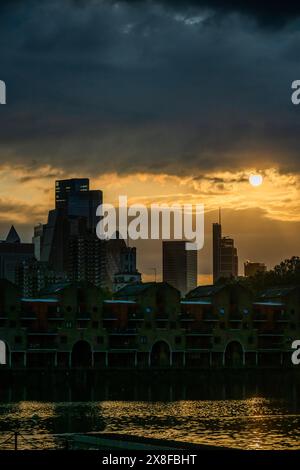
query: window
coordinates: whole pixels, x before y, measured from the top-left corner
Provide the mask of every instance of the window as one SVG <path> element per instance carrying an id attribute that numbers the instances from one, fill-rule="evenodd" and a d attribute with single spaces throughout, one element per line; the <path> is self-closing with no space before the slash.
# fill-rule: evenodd
<path id="1" fill-rule="evenodd" d="M 176 336 L 175 339 L 175 344 L 177 345 L 181 344 L 181 338 L 182 340 L 181 336 Z"/>
<path id="2" fill-rule="evenodd" d="M 220 329 L 224 330 L 225 328 L 225 322 L 220 322 Z"/>
<path id="3" fill-rule="evenodd" d="M 147 336 L 141 336 L 140 339 L 140 343 L 143 344 L 147 344 Z"/>
<path id="4" fill-rule="evenodd" d="M 94 313 L 98 312 L 98 307 L 96 306 L 93 307 L 93 312 L 96 312 Z"/>

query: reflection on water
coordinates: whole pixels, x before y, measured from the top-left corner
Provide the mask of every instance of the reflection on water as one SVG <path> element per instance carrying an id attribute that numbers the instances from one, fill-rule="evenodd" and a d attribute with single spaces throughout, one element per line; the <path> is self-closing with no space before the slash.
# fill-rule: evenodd
<path id="1" fill-rule="evenodd" d="M 66 386 L 45 384 L 30 384 L 32 386 L 12 385 L 0 391 L 0 449 L 12 449 L 13 441 L 1 444 L 16 429 L 27 439 L 19 438 L 19 448 L 55 448 L 62 444 L 62 440 L 53 435 L 73 432 L 102 431 L 123 433 L 151 437 L 162 438 L 247 449 L 300 449 L 300 402 L 299 398 L 300 384 L 293 380 L 287 381 L 279 377 L 274 381 L 251 381 L 227 379 L 217 380 L 212 379 L 199 381 L 187 380 L 176 382 L 155 379 L 152 383 L 141 383 L 137 380 L 118 381 L 110 379 L 106 379 L 92 386 L 87 385 L 83 387 L 76 384 Z"/>

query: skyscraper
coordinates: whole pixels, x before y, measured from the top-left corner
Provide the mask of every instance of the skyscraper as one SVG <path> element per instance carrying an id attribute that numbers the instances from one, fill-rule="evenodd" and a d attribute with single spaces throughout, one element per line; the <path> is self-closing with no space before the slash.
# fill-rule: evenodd
<path id="1" fill-rule="evenodd" d="M 79 192 L 85 192 L 89 190 L 89 178 L 72 178 L 74 179 L 57 180 L 55 184 L 55 205 L 56 209 L 63 209 L 67 207 L 67 203 L 69 195 Z"/>
<path id="2" fill-rule="evenodd" d="M 234 239 L 227 237 L 222 237 L 222 230 L 221 223 L 213 223 L 213 279 L 214 283 L 221 278 L 226 278 L 237 277 L 238 273 L 238 260 L 237 249 L 234 245 Z"/>
<path id="3" fill-rule="evenodd" d="M 197 286 L 197 250 L 185 250 L 185 241 L 163 241 L 163 282 L 166 282 L 176 288 L 184 295 Z"/>
<path id="4" fill-rule="evenodd" d="M 48 264 L 55 274 L 62 277 L 66 276 L 71 281 L 86 281 L 95 285 L 112 289 L 116 272 L 120 272 L 121 254 L 122 249 L 127 247 L 124 239 L 100 240 L 96 234 L 96 227 L 99 218 L 96 214 L 97 207 L 102 203 L 102 190 L 89 190 L 89 179 L 85 178 L 74 179 L 56 181 L 55 190 L 56 208 L 48 212 L 48 222 L 44 225 L 40 225 L 35 228 L 34 239 L 35 247 L 41 261 Z"/>
<path id="5" fill-rule="evenodd" d="M 89 178 L 79 178 L 77 179 L 58 180 L 55 184 L 55 194 L 56 208 L 64 211 L 68 217 L 85 217 L 87 221 L 87 227 L 89 231 L 95 233 L 97 223 L 99 219 L 96 215 L 97 208 L 102 202 L 103 196 L 101 190 L 89 190 Z"/>

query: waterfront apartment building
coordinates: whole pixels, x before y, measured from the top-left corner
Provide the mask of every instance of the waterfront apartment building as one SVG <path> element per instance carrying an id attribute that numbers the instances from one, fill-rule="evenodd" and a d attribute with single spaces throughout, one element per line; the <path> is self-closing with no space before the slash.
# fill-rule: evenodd
<path id="1" fill-rule="evenodd" d="M 295 368 L 291 361 L 292 342 L 300 337 L 300 287 L 294 286 L 264 290 L 257 298 L 245 287 L 238 282 L 196 287 L 182 301 L 178 290 L 166 283 L 141 283 L 129 285 L 120 290 L 111 298 L 101 289 L 86 283 L 66 283 L 56 284 L 43 290 L 34 298 L 23 298 L 17 288 L 7 280 L 0 280 L 0 341 L 5 343 L 8 362 L 0 367 L 11 369 L 33 369 L 50 370 L 89 369 L 96 370 L 130 368 L 143 370 L 151 368 L 182 369 L 235 368 Z"/>
<path id="2" fill-rule="evenodd" d="M 186 250 L 185 245 L 185 241 L 163 241 L 163 281 L 175 287 L 184 296 L 187 292 L 196 287 L 197 283 L 197 250 Z"/>

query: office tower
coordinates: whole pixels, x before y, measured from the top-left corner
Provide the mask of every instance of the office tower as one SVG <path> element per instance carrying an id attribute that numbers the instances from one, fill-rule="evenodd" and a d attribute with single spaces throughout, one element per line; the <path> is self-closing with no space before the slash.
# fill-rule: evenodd
<path id="1" fill-rule="evenodd" d="M 68 265 L 68 247 L 71 227 L 70 226 L 70 222 L 63 209 L 55 209 L 50 211 L 49 211 L 47 223 L 43 226 L 43 233 L 41 253 L 40 260 L 49 264 L 54 269 L 56 273 L 66 273 Z"/>
<path id="2" fill-rule="evenodd" d="M 197 286 L 197 250 L 185 250 L 185 241 L 163 241 L 163 281 L 168 283 L 179 290 L 182 296 Z"/>
<path id="3" fill-rule="evenodd" d="M 25 298 L 36 297 L 41 290 L 61 280 L 56 276 L 55 271 L 51 269 L 47 263 L 40 262 L 35 259 L 28 259 L 22 261 L 16 268 L 16 284 L 20 287 L 21 295 Z"/>
<path id="4" fill-rule="evenodd" d="M 216 281 L 220 276 L 221 267 L 220 266 L 220 262 L 221 256 L 220 258 L 221 244 L 222 235 L 221 230 L 221 224 L 219 223 L 213 223 L 213 281 L 216 282 Z"/>
<path id="5" fill-rule="evenodd" d="M 260 272 L 262 273 L 266 272 L 267 268 L 265 264 L 264 263 L 254 262 L 250 262 L 248 259 L 244 264 L 244 274 L 246 277 L 250 277 L 255 275 Z"/>
<path id="6" fill-rule="evenodd" d="M 44 229 L 43 224 L 42 225 L 41 223 L 34 227 L 34 234 L 32 238 L 32 241 L 34 245 L 34 255 L 36 260 L 40 261 L 41 259 L 41 254 L 43 238 L 43 233 Z"/>
<path id="7" fill-rule="evenodd" d="M 16 268 L 18 264 L 27 259 L 32 259 L 34 256 L 34 245 L 29 243 L 22 243 L 18 234 L 13 226 L 12 226 L 7 236 L 6 240 L 0 242 L 0 278 L 6 279 L 14 283 L 15 283 L 16 279 Z"/>
<path id="8" fill-rule="evenodd" d="M 89 190 L 89 179 L 85 178 L 78 179 L 73 179 L 56 181 L 55 191 L 56 209 L 64 210 L 68 217 L 85 217 L 87 220 L 87 227 L 91 232 L 95 233 L 97 223 L 99 219 L 96 215 L 97 208 L 102 202 L 102 191 L 98 190 Z"/>
<path id="9" fill-rule="evenodd" d="M 67 207 L 67 203 L 69 195 L 79 192 L 85 192 L 89 190 L 89 178 L 72 178 L 74 179 L 57 180 L 55 184 L 55 209 L 63 209 Z"/>
<path id="10" fill-rule="evenodd" d="M 126 244 L 123 238 L 122 239 L 118 232 L 115 239 L 104 240 L 105 246 L 105 268 L 106 272 L 105 277 L 105 285 L 108 289 L 113 290 L 114 280 L 115 274 L 121 271 L 121 255 L 123 251 L 127 248 Z"/>
<path id="11" fill-rule="evenodd" d="M 136 247 L 125 247 L 121 249 L 120 258 L 120 270 L 114 276 L 113 292 L 116 292 L 122 288 L 129 284 L 140 283 L 141 281 L 141 275 L 138 271 L 136 265 Z"/>
<path id="12" fill-rule="evenodd" d="M 96 216 L 96 212 L 99 205 L 102 204 L 102 191 L 98 190 L 87 190 L 89 191 L 76 192 L 70 193 L 68 197 L 67 206 L 67 215 L 70 217 L 85 217 L 87 221 L 87 229 L 92 233 L 96 234 L 96 226 L 99 220 L 99 216 Z"/>
<path id="13" fill-rule="evenodd" d="M 214 223 L 213 226 L 213 277 L 214 283 L 221 278 L 226 278 L 237 277 L 238 273 L 238 259 L 237 250 L 234 244 L 234 240 L 228 237 L 222 237 L 222 230 L 221 223 Z"/>
<path id="14" fill-rule="evenodd" d="M 37 254 L 40 250 L 40 260 L 50 266 L 58 276 L 65 277 L 73 282 L 82 281 L 89 282 L 97 286 L 103 287 L 113 289 L 114 275 L 121 270 L 121 250 L 126 247 L 126 242 L 118 237 L 114 240 L 99 240 L 96 234 L 96 225 L 99 218 L 95 216 L 97 208 L 102 202 L 102 191 L 95 190 L 89 190 L 89 179 L 76 179 L 56 181 L 55 189 L 56 197 L 56 208 L 49 212 L 47 224 L 35 228 L 34 238 Z"/>

